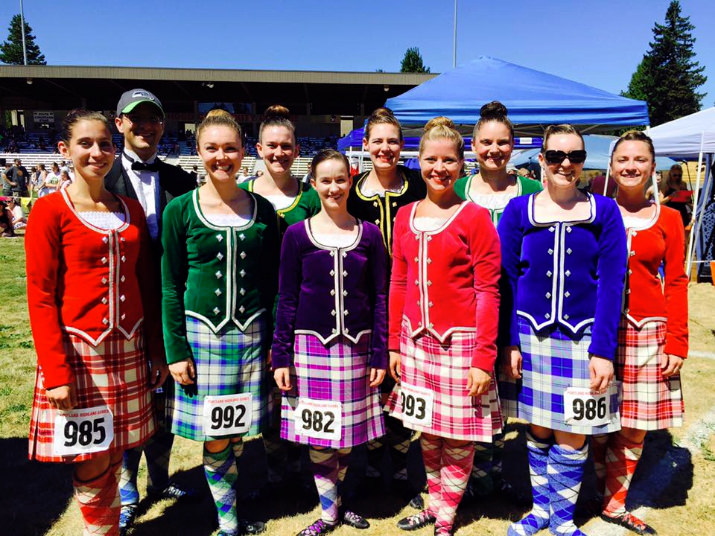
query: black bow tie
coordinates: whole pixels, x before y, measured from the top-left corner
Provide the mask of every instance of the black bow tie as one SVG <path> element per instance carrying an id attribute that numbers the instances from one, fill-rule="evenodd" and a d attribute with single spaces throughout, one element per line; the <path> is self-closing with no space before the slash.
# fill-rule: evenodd
<path id="1" fill-rule="evenodd" d="M 159 171 L 159 165 L 156 159 L 153 163 L 133 162 L 131 164 L 131 169 L 139 171 L 145 170 L 150 171 Z"/>

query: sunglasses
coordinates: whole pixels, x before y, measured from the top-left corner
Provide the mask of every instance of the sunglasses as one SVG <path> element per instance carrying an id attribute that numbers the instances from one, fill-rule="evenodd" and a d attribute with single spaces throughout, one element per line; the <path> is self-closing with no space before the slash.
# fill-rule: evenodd
<path id="1" fill-rule="evenodd" d="M 544 154 L 545 160 L 550 164 L 561 164 L 567 157 L 572 164 L 580 164 L 585 162 L 587 154 L 585 150 L 576 150 L 568 153 L 558 150 L 547 150 Z"/>

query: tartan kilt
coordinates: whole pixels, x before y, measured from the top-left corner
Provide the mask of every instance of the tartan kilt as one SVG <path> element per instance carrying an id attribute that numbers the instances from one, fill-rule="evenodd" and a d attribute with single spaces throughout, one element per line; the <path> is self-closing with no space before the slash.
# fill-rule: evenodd
<path id="1" fill-rule="evenodd" d="M 508 403 L 504 407 L 516 407 L 516 413 L 508 416 L 523 419 L 532 424 L 551 429 L 586 435 L 604 434 L 620 430 L 619 401 L 619 393 L 612 394 L 609 399 L 609 407 L 612 417 L 609 424 L 598 426 L 571 425 L 564 422 L 564 391 L 570 387 L 590 388 L 589 357 L 588 348 L 591 342 L 591 327 L 587 326 L 578 336 L 560 326 L 550 326 L 536 333 L 529 321 L 519 315 L 518 325 L 522 359 L 522 379 L 516 382 L 512 391 L 504 390 L 502 396 L 514 397 L 515 404 Z"/>
<path id="2" fill-rule="evenodd" d="M 327 345 L 323 344 L 318 337 L 308 334 L 296 334 L 294 345 L 294 364 L 290 367 L 292 390 L 283 393 L 281 412 L 281 438 L 298 443 L 339 449 L 353 447 L 385 435 L 384 421 L 379 396 L 379 388 L 369 388 L 369 362 L 371 351 L 371 336 L 363 335 L 356 344 L 340 336 Z M 301 396 L 313 400 L 340 401 L 342 411 L 342 423 L 341 438 L 337 440 L 314 438 L 298 434 L 294 423 L 294 411 Z"/>
<path id="3" fill-rule="evenodd" d="M 80 409 L 106 405 L 113 413 L 114 437 L 111 450 L 121 451 L 141 445 L 155 432 L 155 425 L 142 328 L 139 328 L 130 340 L 117 331 L 111 332 L 96 348 L 75 334 L 63 333 L 64 349 L 73 374 L 78 403 L 76 407 Z M 61 456 L 53 454 L 54 422 L 58 411 L 51 407 L 47 398 L 41 370 L 37 368 L 29 437 L 29 458 L 45 462 L 81 462 L 106 453 L 94 453 L 71 456 Z"/>
<path id="4" fill-rule="evenodd" d="M 251 426 L 246 436 L 258 435 L 265 428 L 268 418 L 269 386 L 266 375 L 267 361 L 266 346 L 267 326 L 264 314 L 242 331 L 233 323 L 228 324 L 217 333 L 200 320 L 190 316 L 186 317 L 186 337 L 192 352 L 196 375 L 195 384 L 183 386 L 175 384 L 171 428 L 173 434 L 197 441 L 207 441 L 217 439 L 229 439 L 229 435 L 220 437 L 206 436 L 203 430 L 203 403 L 206 396 L 230 395 L 250 392 L 253 398 Z"/>
<path id="5" fill-rule="evenodd" d="M 434 399 L 431 425 L 427 426 L 404 422 L 406 428 L 446 438 L 491 443 L 494 435 L 502 431 L 502 417 L 496 383 L 493 377 L 488 392 L 475 398 L 467 395 L 467 379 L 478 335 L 474 332 L 456 332 L 444 344 L 430 334 L 420 335 L 413 339 L 408 332 L 408 324 L 403 320 L 400 343 L 401 365 L 401 380 L 410 385 L 427 389 L 434 393 Z M 393 417 L 401 419 L 402 412 L 400 392 L 400 384 L 397 384 L 388 398 L 387 407 Z"/>
<path id="6" fill-rule="evenodd" d="M 666 323 L 661 321 L 646 322 L 640 329 L 623 317 L 619 329 L 619 343 L 616 364 L 616 377 L 621 381 L 622 389 L 621 422 L 622 426 L 641 430 L 656 430 L 682 426 L 683 422 L 684 406 L 680 374 L 663 379 L 660 360 L 664 353 L 666 333 Z"/>

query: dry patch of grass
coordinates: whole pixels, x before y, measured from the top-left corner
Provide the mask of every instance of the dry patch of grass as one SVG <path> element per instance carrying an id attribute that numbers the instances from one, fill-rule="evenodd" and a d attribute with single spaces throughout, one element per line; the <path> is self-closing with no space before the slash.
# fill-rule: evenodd
<path id="1" fill-rule="evenodd" d="M 0 519 L 7 534 L 67 536 L 82 533 L 79 513 L 71 497 L 71 468 L 59 465 L 31 463 L 26 460 L 27 444 L 26 438 L 34 383 L 35 361 L 25 302 L 24 252 L 22 239 L 4 240 L 0 241 L 0 402 L 0 441 L 4 451 L 0 461 L 0 498 Z M 694 358 L 687 361 L 683 373 L 683 383 L 686 400 L 686 427 L 649 435 L 643 459 L 634 483 L 635 497 L 651 508 L 647 518 L 663 535 L 709 534 L 714 522 L 715 436 L 712 432 L 702 451 L 691 457 L 688 451 L 677 446 L 678 441 L 715 406 L 712 380 L 715 376 L 715 360 Z M 203 477 L 200 444 L 177 437 L 172 454 L 171 471 L 178 482 L 195 487 L 203 493 L 203 500 L 199 504 L 181 505 L 169 500 L 151 504 L 144 503 L 133 536 L 166 535 L 209 536 L 215 529 L 216 514 Z M 255 500 L 250 494 L 265 481 L 264 464 L 260 440 L 247 445 L 240 471 L 240 511 L 246 517 L 267 520 L 268 534 L 279 536 L 295 534 L 320 516 L 317 498 L 306 474 L 306 484 L 296 483 Z M 513 505 L 497 496 L 465 505 L 460 509 L 458 535 L 504 535 L 510 521 L 519 518 L 527 508 Z M 386 487 L 376 487 L 360 492 L 354 508 L 368 517 L 373 525 L 368 532 L 371 536 L 391 536 L 401 532 L 394 526 L 398 519 L 413 512 Z M 691 349 L 703 352 L 715 352 L 715 321 L 712 314 L 715 301 L 715 287 L 705 284 L 691 284 L 689 289 Z M 505 474 L 525 494 L 529 489 L 522 424 L 506 438 Z M 664 466 L 669 466 L 675 470 L 663 489 L 650 489 L 650 475 Z M 355 529 L 342 527 L 332 534 L 346 536 L 359 534 Z M 145 469 L 142 463 L 139 479 L 142 496 L 145 490 Z M 584 498 L 589 496 L 592 479 L 589 475 L 583 490 Z M 418 536 L 432 535 L 432 528 L 426 528 L 411 534 Z M 590 521 L 585 526 L 586 532 L 595 522 Z M 359 470 L 348 477 L 356 480 Z"/>

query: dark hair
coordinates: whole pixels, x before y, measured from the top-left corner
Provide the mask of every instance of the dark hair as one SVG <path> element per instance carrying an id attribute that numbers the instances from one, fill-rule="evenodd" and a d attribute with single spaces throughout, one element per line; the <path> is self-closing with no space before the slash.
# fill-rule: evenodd
<path id="1" fill-rule="evenodd" d="M 546 153 L 548 141 L 551 136 L 561 134 L 572 134 L 578 136 L 585 148 L 585 143 L 584 139 L 582 135 L 576 128 L 569 124 L 561 124 L 557 125 L 551 125 L 546 128 L 544 132 L 543 143 L 541 149 L 541 153 Z"/>
<path id="2" fill-rule="evenodd" d="M 63 118 L 60 134 L 60 140 L 67 144 L 70 142 L 74 126 L 80 121 L 85 120 L 89 121 L 94 120 L 102 122 L 110 130 L 110 126 L 109 122 L 105 116 L 99 112 L 82 109 L 73 109 Z"/>
<path id="3" fill-rule="evenodd" d="M 370 132 L 373 127 L 380 124 L 389 124 L 395 126 L 398 132 L 399 140 L 403 142 L 403 136 L 400 123 L 389 108 L 381 107 L 374 110 L 368 119 L 364 131 L 364 139 L 369 140 Z"/>
<path id="4" fill-rule="evenodd" d="M 456 129 L 454 122 L 448 118 L 443 116 L 439 116 L 432 119 L 425 125 L 423 134 L 420 140 L 419 151 L 421 156 L 425 141 L 431 141 L 445 139 L 455 142 L 460 159 L 464 159 L 464 141 L 462 136 Z"/>
<path id="5" fill-rule="evenodd" d="M 213 126 L 225 126 L 235 131 L 241 141 L 241 147 L 243 144 L 242 129 L 230 113 L 222 109 L 217 108 L 210 111 L 196 129 L 196 143 L 198 147 L 200 136 L 204 129 Z"/>
<path id="6" fill-rule="evenodd" d="M 475 125 L 473 132 L 473 139 L 477 139 L 477 133 L 483 125 L 489 122 L 496 122 L 501 123 L 509 129 L 511 139 L 514 140 L 514 128 L 512 123 L 507 116 L 508 110 L 500 101 L 493 101 L 482 106 L 480 110 L 480 118 Z"/>
<path id="7" fill-rule="evenodd" d="M 310 166 L 311 177 L 316 178 L 316 174 L 317 166 L 321 163 L 328 160 L 341 160 L 345 166 L 346 171 L 349 175 L 350 165 L 346 156 L 335 149 L 327 148 L 319 151 L 312 160 Z"/>
<path id="8" fill-rule="evenodd" d="M 266 127 L 275 126 L 281 126 L 287 128 L 293 136 L 295 144 L 295 127 L 290 118 L 290 112 L 288 108 L 282 105 L 275 104 L 268 107 L 265 111 L 263 116 L 263 120 L 259 128 L 259 132 L 258 141 L 262 143 L 262 137 L 263 131 Z"/>
<path id="9" fill-rule="evenodd" d="M 629 130 L 620 136 L 620 137 L 616 142 L 613 148 L 611 155 L 611 160 L 622 141 L 639 141 L 644 143 L 647 145 L 653 161 L 655 161 L 655 151 L 653 143 L 651 139 L 645 132 L 637 130 Z"/>

